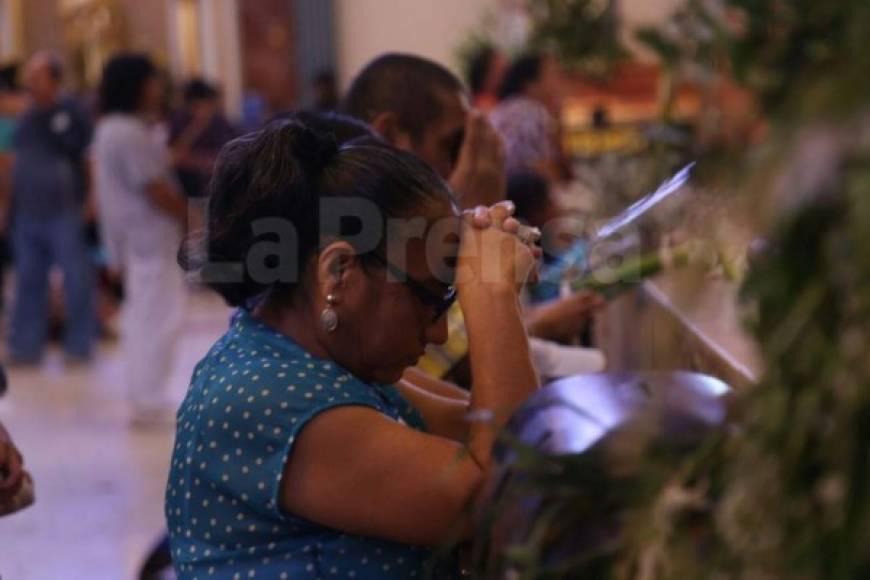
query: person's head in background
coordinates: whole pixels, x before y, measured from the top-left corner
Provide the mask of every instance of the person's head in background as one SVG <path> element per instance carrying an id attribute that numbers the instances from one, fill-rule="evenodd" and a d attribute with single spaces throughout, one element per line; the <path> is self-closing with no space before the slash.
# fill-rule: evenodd
<path id="1" fill-rule="evenodd" d="M 545 252 L 545 258 L 551 258 L 565 247 L 565 241 L 554 226 L 558 224 L 557 220 L 564 217 L 564 212 L 552 194 L 548 180 L 535 171 L 524 171 L 509 175 L 507 183 L 507 198 L 515 204 L 515 217 L 524 223 L 541 229 L 545 235 L 541 245 Z"/>
<path id="2" fill-rule="evenodd" d="M 523 97 L 536 101 L 545 106 L 554 116 L 558 116 L 562 105 L 563 77 L 560 65 L 554 55 L 547 53 L 529 53 L 519 57 L 513 61 L 506 71 L 499 90 L 498 97 L 501 102 L 512 98 Z"/>
<path id="3" fill-rule="evenodd" d="M 185 85 L 183 91 L 183 99 L 185 108 L 190 115 L 195 118 L 208 120 L 218 113 L 220 105 L 220 92 L 211 84 L 200 78 L 194 78 Z"/>
<path id="4" fill-rule="evenodd" d="M 508 65 L 507 58 L 492 45 L 485 45 L 478 49 L 471 57 L 468 63 L 466 73 L 467 81 L 475 108 L 485 111 L 490 110 L 498 101 L 498 92 Z"/>
<path id="5" fill-rule="evenodd" d="M 470 107 L 464 87 L 456 76 L 440 64 L 418 56 L 394 53 L 389 53 L 378 57 L 367 65 L 354 79 L 343 101 L 342 111 L 367 123 L 388 142 L 401 149 L 412 152 L 425 161 L 443 178 L 448 179 L 455 168 L 463 142 L 467 117 Z"/>
<path id="6" fill-rule="evenodd" d="M 12 63 L 0 67 L 0 119 L 8 117 L 14 118 L 18 116 L 27 105 L 27 98 L 25 94 L 18 83 L 20 66 L 16 63 Z M 0 143 L 0 149 L 4 146 Z M 0 137 L 0 142 L 4 139 Z M 11 129 L 9 133 L 11 136 Z"/>
<path id="7" fill-rule="evenodd" d="M 303 111 L 282 118 L 294 119 L 306 126 L 319 135 L 331 139 L 339 146 L 354 140 L 362 138 L 379 139 L 378 135 L 366 124 L 355 118 L 335 112 Z"/>
<path id="8" fill-rule="evenodd" d="M 314 98 L 312 108 L 316 111 L 324 112 L 335 111 L 339 106 L 339 95 L 335 75 L 332 70 L 327 69 L 319 72 L 313 77 L 313 86 Z"/>
<path id="9" fill-rule="evenodd" d="M 18 79 L 18 73 L 19 65 L 15 63 L 0 66 L 0 94 L 15 92 L 19 90 Z"/>
<path id="10" fill-rule="evenodd" d="M 51 52 L 41 51 L 33 55 L 27 64 L 25 71 L 25 84 L 31 96 L 36 107 L 42 109 L 49 108 L 56 104 L 61 94 L 63 79 L 63 65 L 59 58 Z"/>
<path id="11" fill-rule="evenodd" d="M 115 114 L 132 115 L 142 117 L 146 120 L 152 120 L 162 113 L 165 97 L 163 81 L 152 61 L 146 55 L 135 53 L 124 53 L 114 57 L 105 65 L 99 89 L 100 111 L 102 115 Z"/>

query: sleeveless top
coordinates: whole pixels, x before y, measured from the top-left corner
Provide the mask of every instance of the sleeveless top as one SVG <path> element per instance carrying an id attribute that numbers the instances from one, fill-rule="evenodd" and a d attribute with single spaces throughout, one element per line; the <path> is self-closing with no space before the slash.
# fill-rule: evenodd
<path id="1" fill-rule="evenodd" d="M 284 512 L 279 505 L 279 491 L 284 465 L 302 428 L 321 412 L 343 405 L 365 405 L 418 430 L 426 430 L 422 418 L 393 386 L 366 384 L 333 363 L 315 358 L 290 339 L 253 318 L 246 310 L 240 310 L 234 317 L 229 330 L 196 366 L 189 391 L 178 413 L 178 424 L 166 496 L 166 509 L 173 559 L 179 579 L 208 578 L 330 579 L 335 578 L 378 579 L 421 578 L 431 550 L 376 538 L 350 535 Z"/>

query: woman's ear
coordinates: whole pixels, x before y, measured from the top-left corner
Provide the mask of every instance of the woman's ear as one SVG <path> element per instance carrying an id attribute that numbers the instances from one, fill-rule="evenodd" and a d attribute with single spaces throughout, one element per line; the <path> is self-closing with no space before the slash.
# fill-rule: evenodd
<path id="1" fill-rule="evenodd" d="M 410 150 L 412 143 L 410 135 L 401 125 L 395 113 L 391 112 L 381 112 L 371 121 L 370 126 L 382 137 L 390 144 L 402 150 Z"/>
<path id="2" fill-rule="evenodd" d="M 341 294 L 342 289 L 346 288 L 350 270 L 358 265 L 358 258 L 354 247 L 343 241 L 338 241 L 330 244 L 323 249 L 317 257 L 317 278 L 319 290 L 322 296 Z"/>

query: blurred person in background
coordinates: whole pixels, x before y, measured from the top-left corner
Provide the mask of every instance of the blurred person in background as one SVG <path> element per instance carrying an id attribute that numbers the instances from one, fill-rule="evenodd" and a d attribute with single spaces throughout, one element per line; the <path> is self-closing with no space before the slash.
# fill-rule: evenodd
<path id="1" fill-rule="evenodd" d="M 499 104 L 490 112 L 489 117 L 495 129 L 504 139 L 507 174 L 531 170 L 543 175 L 553 183 L 561 182 L 568 175 L 562 155 L 559 120 L 561 113 L 563 85 L 561 67 L 554 56 L 544 53 L 530 53 L 517 58 L 510 66 L 506 72 L 499 90 Z"/>
<path id="2" fill-rule="evenodd" d="M 311 109 L 315 112 L 324 113 L 335 111 L 339 108 L 339 93 L 334 71 L 327 69 L 319 72 L 313 79 L 314 99 Z"/>
<path id="3" fill-rule="evenodd" d="M 93 145 L 94 176 L 100 215 L 102 238 L 111 262 L 121 269 L 124 291 L 121 333 L 127 378 L 127 391 L 132 406 L 134 426 L 148 427 L 173 424 L 174 411 L 166 398 L 166 386 L 183 315 L 186 290 L 184 278 L 176 263 L 176 255 L 186 214 L 186 203 L 173 178 L 169 150 L 154 134 L 151 124 L 161 117 L 164 93 L 162 80 L 149 58 L 139 54 L 121 54 L 111 59 L 105 67 L 100 87 L 100 117 Z"/>
<path id="4" fill-rule="evenodd" d="M 454 74 L 438 63 L 415 55 L 388 53 L 374 59 L 356 76 L 343 100 L 343 112 L 364 121 L 392 145 L 415 154 L 426 162 L 443 178 L 448 181 L 463 209 L 481 205 L 488 206 L 504 199 L 505 191 L 504 161 L 501 141 L 484 115 L 471 109 L 468 96 L 461 82 Z"/>
<path id="5" fill-rule="evenodd" d="M 186 196 L 190 198 L 200 198 L 206 195 L 207 186 L 212 174 L 216 158 L 223 145 L 238 135 L 237 131 L 222 113 L 220 105 L 220 93 L 215 87 L 201 79 L 193 79 L 184 86 L 183 96 L 184 102 L 183 108 L 171 119 L 169 130 L 169 145 L 171 149 L 177 178 Z"/>
<path id="6" fill-rule="evenodd" d="M 507 198 L 515 204 L 515 216 L 524 223 L 541 229 L 544 233 L 542 247 L 544 251 L 542 272 L 547 274 L 546 280 L 540 280 L 527 286 L 528 303 L 525 309 L 525 319 L 530 335 L 563 343 L 573 342 L 588 328 L 591 314 L 605 304 L 604 298 L 595 293 L 587 291 L 575 292 L 563 295 L 560 281 L 564 271 L 560 269 L 562 262 L 558 259 L 565 252 L 573 249 L 575 244 L 585 244 L 571 233 L 559 227 L 559 221 L 568 216 L 551 193 L 551 186 L 545 178 L 533 171 L 512 174 L 508 179 Z M 556 277 L 552 282 L 550 276 Z"/>
<path id="7" fill-rule="evenodd" d="M 96 335 L 94 272 L 89 260 L 84 235 L 84 211 L 87 186 L 85 153 L 91 138 L 91 124 L 76 102 L 62 94 L 63 68 L 58 58 L 46 51 L 33 56 L 26 67 L 25 78 L 32 102 L 15 129 L 12 180 L 12 225 L 14 260 L 17 271 L 10 337 L 10 353 L 13 364 L 39 365 L 46 340 L 49 314 L 49 276 L 52 266 L 58 265 L 63 273 L 65 317 L 64 349 L 69 362 L 78 363 L 90 360 Z"/>
<path id="8" fill-rule="evenodd" d="M 10 64 L 0 68 L 0 289 L 4 288 L 5 273 L 11 259 L 11 250 L 9 242 L 9 213 L 11 206 L 11 173 L 13 157 L 13 138 L 18 119 L 27 106 L 27 97 L 20 89 L 17 81 L 19 68 L 17 64 Z M 0 291 L 0 310 L 4 305 L 4 292 Z"/>
<path id="9" fill-rule="evenodd" d="M 484 115 L 469 108 L 467 95 L 460 80 L 442 65 L 415 55 L 389 53 L 373 59 L 353 80 L 343 102 L 344 111 L 366 122 L 390 144 L 413 153 L 431 166 L 454 190 L 462 207 L 468 208 L 504 200 L 507 179 L 501 139 Z M 448 340 L 442 345 L 431 344 L 417 366 L 427 375 L 449 379 L 468 388 L 471 382 L 468 354 L 468 338 L 462 312 L 455 306 L 447 312 Z M 529 329 L 544 339 L 567 340 L 569 330 L 586 325 L 591 312 L 600 305 L 594 297 L 581 297 L 544 309 L 525 309 L 524 316 Z M 541 341 L 532 341 L 533 355 L 542 373 L 547 376 L 566 367 L 563 361 L 575 358 L 569 353 L 553 353 L 553 348 Z M 444 396 L 460 396 L 436 382 L 426 382 L 423 374 L 412 368 L 407 375 Z M 588 370 L 600 370 L 601 363 L 597 358 Z M 570 320 L 562 321 L 562 315 L 570 315 Z"/>
<path id="10" fill-rule="evenodd" d="M 12 157 L 14 131 L 19 117 L 26 108 L 27 104 L 26 95 L 20 89 L 18 83 L 18 65 L 12 64 L 0 67 L 0 164 L 0 171 L 11 167 L 11 155 Z"/>
<path id="11" fill-rule="evenodd" d="M 481 205 L 486 206 L 502 201 L 505 195 L 504 161 L 501 141 L 483 114 L 471 109 L 467 93 L 460 80 L 440 63 L 415 55 L 396 53 L 387 53 L 372 60 L 355 77 L 343 99 L 342 111 L 365 122 L 379 135 L 393 146 L 412 153 L 424 161 L 449 183 L 461 207 L 468 209 Z M 470 385 L 470 372 L 452 376 L 449 371 L 467 358 L 468 343 L 463 314 L 455 304 L 447 313 L 448 339 L 443 345 L 430 344 L 419 364 L 424 373 L 410 368 L 407 375 L 439 395 L 463 399 L 468 395 L 464 392 L 454 392 L 435 382 L 426 381 L 427 376 L 452 379 L 464 386 Z"/>
<path id="12" fill-rule="evenodd" d="M 488 112 L 498 103 L 498 94 L 508 63 L 503 54 L 495 47 L 491 45 L 484 45 L 473 54 L 468 63 L 466 73 L 466 79 L 471 95 L 473 106 L 480 111 Z"/>

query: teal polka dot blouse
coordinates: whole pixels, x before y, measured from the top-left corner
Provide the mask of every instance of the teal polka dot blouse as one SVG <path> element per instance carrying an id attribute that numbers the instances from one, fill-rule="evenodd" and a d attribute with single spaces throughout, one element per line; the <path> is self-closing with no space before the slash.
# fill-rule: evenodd
<path id="1" fill-rule="evenodd" d="M 284 512 L 278 505 L 280 479 L 285 462 L 301 429 L 320 412 L 342 405 L 365 405 L 419 430 L 426 429 L 420 416 L 392 386 L 364 384 L 333 363 L 314 358 L 287 337 L 276 332 L 242 310 L 235 315 L 229 330 L 195 368 L 190 389 L 179 411 L 177 432 L 166 495 L 166 512 L 175 567 L 180 579 L 318 579 L 349 578 L 364 579 L 421 578 L 430 552 L 424 548 L 346 534 Z"/>

